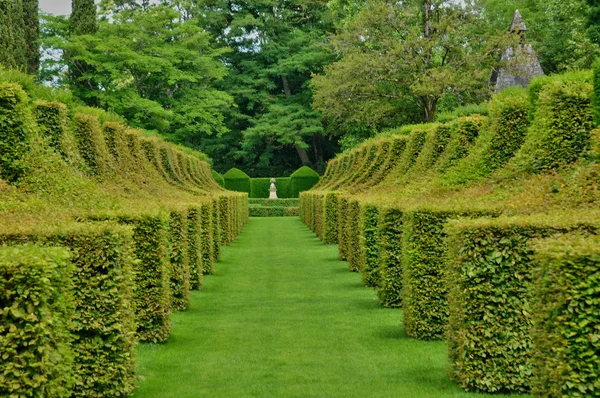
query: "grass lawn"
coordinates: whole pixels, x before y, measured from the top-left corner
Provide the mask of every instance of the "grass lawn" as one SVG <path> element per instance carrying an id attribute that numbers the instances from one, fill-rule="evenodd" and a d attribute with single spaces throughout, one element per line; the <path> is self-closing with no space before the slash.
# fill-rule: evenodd
<path id="1" fill-rule="evenodd" d="M 138 350 L 138 373 L 141 377 L 134 397 L 252 397 L 476 397 L 484 395 L 463 392 L 447 377 L 447 351 L 445 342 L 423 342 L 410 339 L 403 333 L 401 311 L 377 307 L 376 292 L 362 286 L 360 275 L 348 272 L 346 263 L 337 260 L 337 247 L 322 244 L 298 218 L 284 217 L 280 218 L 252 218 L 239 238 L 229 247 L 225 247 L 216 274 L 205 278 L 205 288 L 200 292 L 193 292 L 191 308 L 186 312 L 174 314 L 171 338 L 165 345 L 141 344 Z"/>

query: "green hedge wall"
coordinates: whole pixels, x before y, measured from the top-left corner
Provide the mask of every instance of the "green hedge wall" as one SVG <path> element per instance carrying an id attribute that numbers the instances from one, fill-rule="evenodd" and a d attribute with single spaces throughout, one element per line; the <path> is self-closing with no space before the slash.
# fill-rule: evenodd
<path id="1" fill-rule="evenodd" d="M 532 251 L 528 246 L 529 239 L 580 230 L 597 230 L 596 226 L 582 222 L 553 217 L 527 217 L 450 221 L 446 229 L 448 236 L 448 260 L 445 275 L 450 313 L 447 335 L 453 376 L 461 387 L 469 391 L 476 390 L 487 392 L 526 392 L 530 390 L 532 371 L 532 328 L 531 307 Z"/>
<path id="2" fill-rule="evenodd" d="M 593 118 L 591 106 L 591 99 L 593 90 L 591 73 L 586 72 L 573 72 L 544 80 L 545 84 L 541 86 L 539 97 L 536 102 L 535 116 L 525 141 L 520 151 L 514 159 L 514 164 L 518 169 L 528 172 L 537 172 L 557 168 L 573 162 L 589 147 L 590 133 L 593 127 Z"/>
<path id="3" fill-rule="evenodd" d="M 232 168 L 223 175 L 224 183 L 224 188 L 228 190 L 248 193 L 250 196 L 251 192 L 251 180 L 249 176 L 241 170 L 236 168 Z"/>
<path id="4" fill-rule="evenodd" d="M 252 217 L 274 217 L 295 216 L 299 216 L 299 211 L 298 207 L 281 207 L 259 206 L 250 206 L 249 211 L 249 215 Z"/>
<path id="5" fill-rule="evenodd" d="M 168 339 L 170 331 L 170 307 L 171 301 L 169 271 L 170 265 L 167 251 L 169 243 L 168 234 L 169 222 L 168 217 L 162 216 L 143 215 L 135 218 L 125 218 L 121 221 L 132 223 L 134 232 L 135 252 L 138 261 L 136 265 L 135 274 L 136 289 L 135 294 L 137 332 L 140 340 L 150 342 L 163 342 Z"/>
<path id="6" fill-rule="evenodd" d="M 295 198 L 299 197 L 299 193 L 303 191 L 311 189 L 314 185 L 318 183 L 320 177 L 315 171 L 310 168 L 306 166 L 302 166 L 292 174 L 290 178 L 291 182 L 291 197 Z"/>
<path id="7" fill-rule="evenodd" d="M 107 176 L 114 173 L 114 165 L 109 151 L 102 134 L 97 116 L 87 114 L 79 113 L 74 116 L 75 129 L 74 130 L 80 155 L 87 164 L 93 175 L 101 176 Z"/>
<path id="8" fill-rule="evenodd" d="M 600 334 L 598 327 L 600 319 L 600 238 L 575 235 L 567 235 L 562 237 L 538 241 L 532 246 L 534 251 L 534 267 L 531 309 L 533 324 L 532 335 L 533 345 L 532 356 L 533 376 L 531 381 L 533 394 L 537 396 L 567 396 L 574 397 L 597 396 L 600 389 Z"/>
<path id="9" fill-rule="evenodd" d="M 75 380 L 73 369 L 73 352 L 71 345 L 73 339 L 69 329 L 72 320 L 74 308 L 72 275 L 73 267 L 69 261 L 70 255 L 66 248 L 42 248 L 31 245 L 10 247 L 0 246 L 0 300 L 5 314 L 0 319 L 0 349 L 2 361 L 2 370 L 0 374 L 0 395 L 7 397 L 32 397 L 36 396 L 63 397 L 69 396 Z"/>
<path id="10" fill-rule="evenodd" d="M 359 272 L 361 264 L 363 263 L 363 258 L 364 254 L 360 242 L 360 230 L 361 208 L 361 204 L 355 200 L 351 200 L 348 205 L 348 210 L 346 214 L 346 222 L 345 227 L 347 231 L 346 250 L 349 270 L 353 272 Z"/>
<path id="11" fill-rule="evenodd" d="M 251 198 L 247 200 L 249 205 L 255 205 L 273 207 L 295 207 L 299 206 L 299 198 L 276 199 L 276 200 L 257 198 Z"/>
<path id="12" fill-rule="evenodd" d="M 211 208 L 212 214 L 211 221 L 212 241 L 211 260 L 209 264 L 210 268 L 205 268 L 205 273 L 214 273 L 214 266 L 219 260 L 221 256 L 221 247 L 222 239 L 221 228 L 219 204 L 219 200 L 213 198 Z"/>
<path id="13" fill-rule="evenodd" d="M 201 240 L 202 268 L 198 273 L 205 274 L 212 274 L 214 271 L 214 264 L 215 260 L 214 253 L 214 248 L 213 213 L 213 206 L 212 202 L 201 204 L 201 226 L 202 236 Z"/>
<path id="14" fill-rule="evenodd" d="M 190 274 L 188 244 L 188 227 L 187 210 L 185 211 L 171 211 L 169 221 L 170 264 L 171 268 L 169 271 L 171 295 L 171 307 L 172 311 L 185 311 L 189 307 L 190 301 Z"/>
<path id="15" fill-rule="evenodd" d="M 19 244 L 28 242 L 52 246 L 64 246 L 70 249 L 72 256 L 73 272 L 71 276 L 73 283 L 73 301 L 75 305 L 75 312 L 69 326 L 72 338 L 73 361 L 72 370 L 76 379 L 72 389 L 72 395 L 80 397 L 117 396 L 127 396 L 133 391 L 135 380 L 135 331 L 133 293 L 134 288 L 133 275 L 134 256 L 130 251 L 132 244 L 131 232 L 128 228 L 116 226 L 109 223 L 95 223 L 70 226 L 58 229 L 45 229 L 0 235 L 0 244 Z"/>
<path id="16" fill-rule="evenodd" d="M 211 170 L 211 174 L 214 180 L 222 187 L 224 187 L 224 180 L 223 176 L 214 170 Z"/>
<path id="17" fill-rule="evenodd" d="M 383 208 L 380 212 L 380 240 L 381 244 L 380 251 L 379 280 L 377 284 L 377 291 L 380 304 L 386 307 L 400 307 L 403 275 L 402 262 L 402 256 L 403 212 L 397 208 Z"/>
<path id="18" fill-rule="evenodd" d="M 201 206 L 189 207 L 187 215 L 188 234 L 188 256 L 190 280 L 190 290 L 200 290 L 203 286 L 203 261 L 204 261 L 202 240 L 208 238 L 203 230 L 202 215 L 203 210 Z M 210 234 L 209 229 L 206 234 Z"/>
<path id="19" fill-rule="evenodd" d="M 0 83 L 0 130 L 3 134 L 0 134 L 0 162 L 1 178 L 9 182 L 16 182 L 26 171 L 26 165 L 23 161 L 23 156 L 29 149 L 29 141 L 31 132 L 33 128 L 33 118 L 27 104 L 28 100 L 26 94 L 18 84 L 8 83 Z"/>
<path id="20" fill-rule="evenodd" d="M 361 243 L 364 261 L 364 264 L 360 267 L 362 276 L 363 284 L 369 287 L 377 287 L 380 279 L 379 270 L 380 257 L 379 222 L 379 212 L 377 206 L 370 204 L 366 204 L 363 209 L 363 215 L 361 221 L 362 228 L 361 239 Z"/>
<path id="21" fill-rule="evenodd" d="M 251 189 L 250 198 L 268 198 L 270 193 L 269 191 L 270 183 L 270 178 L 251 178 Z M 277 190 L 277 195 L 279 199 L 294 198 L 291 194 L 290 188 L 291 180 L 289 177 L 277 177 L 275 183 Z"/>
<path id="22" fill-rule="evenodd" d="M 324 195 L 323 218 L 323 241 L 327 244 L 338 244 L 338 193 L 334 192 L 328 192 Z"/>
<path id="23" fill-rule="evenodd" d="M 348 222 L 349 200 L 347 196 L 340 196 L 338 202 L 338 255 L 340 260 L 347 260 L 348 254 L 349 230 L 347 226 Z"/>

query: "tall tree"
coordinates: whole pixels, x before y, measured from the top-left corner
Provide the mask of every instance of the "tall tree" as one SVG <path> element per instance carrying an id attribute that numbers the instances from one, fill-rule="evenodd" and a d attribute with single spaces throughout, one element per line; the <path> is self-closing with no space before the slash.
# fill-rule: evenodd
<path id="1" fill-rule="evenodd" d="M 39 21 L 39 11 L 38 0 L 23 0 L 23 12 L 24 18 L 23 23 L 25 43 L 26 44 L 27 62 L 27 71 L 32 74 L 36 74 L 38 72 L 40 60 L 40 43 L 39 38 L 40 34 Z"/>
<path id="2" fill-rule="evenodd" d="M 23 0 L 0 0 L 0 64 L 10 68 L 17 68 L 27 70 L 28 61 L 26 48 L 27 46 L 24 27 L 23 26 L 24 17 Z"/>
<path id="3" fill-rule="evenodd" d="M 325 74 L 314 78 L 316 108 L 332 119 L 357 118 L 377 120 L 399 112 L 419 108 L 426 121 L 433 121 L 440 99 L 446 95 L 453 95 L 465 102 L 474 101 L 489 92 L 488 83 L 492 67 L 504 47 L 497 32 L 492 31 L 481 16 L 481 11 L 475 1 L 469 0 L 458 2 L 450 0 L 409 0 L 400 2 L 377 0 L 368 3 L 345 29 L 334 37 L 335 48 L 342 59 L 325 68 Z"/>
<path id="4" fill-rule="evenodd" d="M 93 79 L 94 71 L 93 66 L 87 63 L 82 59 L 73 53 L 66 51 L 64 54 L 68 61 L 68 68 L 70 76 L 71 88 L 77 96 L 90 105 L 98 105 L 97 98 L 95 93 L 98 89 L 98 83 Z M 69 35 L 74 38 L 79 36 L 88 35 L 94 35 L 98 30 L 97 12 L 94 0 L 72 0 L 72 10 L 70 18 L 70 30 Z"/>

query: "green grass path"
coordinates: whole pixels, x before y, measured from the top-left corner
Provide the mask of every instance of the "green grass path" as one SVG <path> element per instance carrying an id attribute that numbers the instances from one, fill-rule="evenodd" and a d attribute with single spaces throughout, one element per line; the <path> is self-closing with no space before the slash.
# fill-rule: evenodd
<path id="1" fill-rule="evenodd" d="M 187 312 L 174 314 L 171 338 L 165 345 L 142 344 L 138 350 L 139 372 L 141 379 L 134 397 L 310 397 L 441 397 L 454 396 L 475 397 L 479 395 L 463 393 L 447 376 L 446 346 L 444 342 L 422 342 L 407 338 L 401 327 L 401 311 L 378 307 L 375 292 L 362 286 L 359 274 L 349 272 L 345 262 L 337 261 L 337 247 L 323 245 L 298 218 L 281 217 L 277 218 L 252 218 L 239 238 L 229 247 L 225 247 L 215 275 L 206 277 L 204 290 L 192 293 L 192 306 Z"/>

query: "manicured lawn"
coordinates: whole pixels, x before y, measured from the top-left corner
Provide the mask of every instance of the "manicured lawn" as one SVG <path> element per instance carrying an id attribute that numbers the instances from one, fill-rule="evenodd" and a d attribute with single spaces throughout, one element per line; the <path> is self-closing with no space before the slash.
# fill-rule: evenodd
<path id="1" fill-rule="evenodd" d="M 279 218 L 253 218 L 232 246 L 224 248 L 222 261 L 218 264 L 216 274 L 206 277 L 204 291 L 192 293 L 192 306 L 187 312 L 174 315 L 172 335 L 167 344 L 159 345 L 142 344 L 138 350 L 140 382 L 135 397 L 243 397 L 250 396 L 273 397 L 476 397 L 481 395 L 462 392 L 447 376 L 447 350 L 444 342 L 421 342 L 407 338 L 401 327 L 401 311 L 377 307 L 376 292 L 362 286 L 358 274 L 348 272 L 346 262 L 337 261 L 337 247 L 324 245 L 297 218 L 283 217 Z"/>

